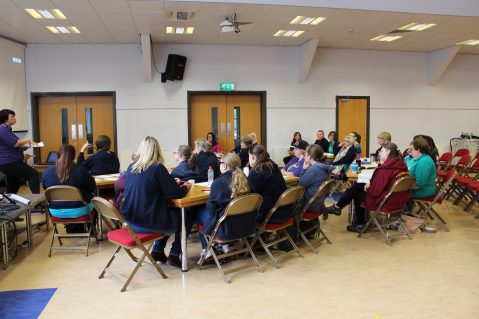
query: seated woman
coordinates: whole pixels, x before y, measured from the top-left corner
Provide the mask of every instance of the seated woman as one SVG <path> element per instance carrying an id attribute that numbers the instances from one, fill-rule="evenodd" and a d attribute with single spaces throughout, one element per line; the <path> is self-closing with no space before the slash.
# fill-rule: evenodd
<path id="1" fill-rule="evenodd" d="M 200 174 L 205 182 L 207 179 L 207 173 L 210 165 L 214 172 L 214 178 L 218 177 L 221 174 L 219 166 L 219 162 L 217 156 L 212 152 L 211 148 L 212 146 L 210 142 L 203 138 L 198 138 L 200 139 L 195 140 L 195 147 L 194 151 L 196 158 L 196 163 L 199 174 Z"/>
<path id="2" fill-rule="evenodd" d="M 393 143 L 387 143 L 382 146 L 379 159 L 382 163 L 374 172 L 369 184 L 360 183 L 356 183 L 346 191 L 336 204 L 326 209 L 322 217 L 327 219 L 327 214 L 341 215 L 341 210 L 349 204 L 354 198 L 355 210 L 355 220 L 352 225 L 346 227 L 349 232 L 360 232 L 364 225 L 367 221 L 365 211 L 373 211 L 379 204 L 390 188 L 399 176 L 407 174 L 407 167 L 404 162 L 401 154 L 398 150 L 397 145 Z M 397 193 L 392 195 L 386 204 L 385 208 L 394 208 L 394 202 L 396 202 L 406 195 L 401 193 Z"/>
<path id="3" fill-rule="evenodd" d="M 99 135 L 95 142 L 96 149 L 96 153 L 92 155 L 85 160 L 84 153 L 89 147 L 92 147 L 92 145 L 86 142 L 82 147 L 78 156 L 77 165 L 86 168 L 93 175 L 98 175 L 119 173 L 120 167 L 119 160 L 115 153 L 110 151 L 111 144 L 111 140 L 108 136 L 104 135 Z"/>
<path id="4" fill-rule="evenodd" d="M 59 149 L 57 162 L 54 167 L 50 167 L 43 173 L 42 180 L 43 188 L 46 189 L 49 187 L 57 185 L 66 185 L 73 186 L 79 189 L 85 202 L 88 203 L 86 207 L 82 202 L 53 202 L 49 207 L 50 212 L 54 217 L 61 218 L 78 218 L 87 215 L 92 212 L 93 208 L 91 201 L 96 190 L 96 185 L 94 179 L 87 169 L 75 165 L 74 161 L 75 157 L 75 149 L 72 145 L 64 144 Z"/>
<path id="5" fill-rule="evenodd" d="M 175 199 L 185 197 L 192 184 L 187 183 L 179 185 L 163 165 L 164 161 L 159 143 L 155 138 L 148 136 L 141 142 L 136 153 L 138 157 L 134 163 L 130 164 L 125 174 L 125 182 L 124 199 L 121 207 L 121 211 L 125 219 L 135 232 L 142 233 L 147 233 L 158 232 L 167 235 L 178 231 L 180 214 L 179 209 L 168 207 L 167 199 Z M 155 242 L 151 254 L 155 260 L 164 263 L 168 260 L 164 251 L 169 235 Z M 170 254 L 175 261 L 179 260 L 179 256 L 181 248 L 178 242 L 177 245 L 172 247 Z"/>
<path id="6" fill-rule="evenodd" d="M 252 187 L 251 191 L 259 194 L 264 198 L 258 214 L 257 221 L 262 222 L 283 192 L 286 190 L 286 186 L 285 181 L 278 167 L 278 165 L 271 160 L 269 155 L 264 146 L 260 145 L 256 145 L 250 150 L 249 157 L 249 162 L 251 169 L 248 178 Z M 269 221 L 269 223 L 284 223 L 291 215 L 291 209 L 288 207 L 283 207 L 278 209 Z"/>
<path id="7" fill-rule="evenodd" d="M 281 169 L 281 171 L 282 175 L 287 176 L 294 176 L 299 177 L 301 173 L 303 167 L 304 159 L 304 154 L 306 147 L 303 145 L 301 145 L 297 147 L 294 147 L 294 157 L 287 163 L 285 167 Z"/>
<path id="8" fill-rule="evenodd" d="M 408 164 L 408 168 L 411 175 L 416 178 L 416 186 L 418 188 L 411 193 L 411 198 L 423 198 L 433 196 L 436 192 L 436 165 L 432 157 L 434 156 L 427 140 L 424 137 L 418 136 L 413 139 L 411 146 L 411 152 L 412 160 Z"/>
<path id="9" fill-rule="evenodd" d="M 223 214 L 230 201 L 235 198 L 250 192 L 250 187 L 247 179 L 240 167 L 240 158 L 235 153 L 227 153 L 224 157 L 220 167 L 222 174 L 212 182 L 210 195 L 205 207 L 198 212 L 198 224 L 203 225 L 202 233 L 210 234 L 214 229 L 218 220 Z M 230 219 L 228 225 L 219 229 L 217 236 L 221 238 L 230 238 L 235 236 L 234 232 L 235 228 L 240 227 L 243 222 L 247 222 L 249 225 L 249 221 L 244 218 L 251 218 L 251 214 L 247 214 L 235 219 Z M 201 244 L 203 249 L 202 254 L 204 254 L 207 246 L 207 242 L 203 235 L 200 235 Z M 223 245 L 223 250 L 225 253 L 229 251 L 229 245 Z"/>
<path id="10" fill-rule="evenodd" d="M 253 142 L 251 138 L 247 136 L 241 139 L 240 144 L 241 149 L 237 155 L 240 157 L 241 162 L 241 166 L 242 168 L 248 166 L 249 160 L 249 153 L 253 146 Z"/>
<path id="11" fill-rule="evenodd" d="M 339 152 L 340 148 L 339 146 L 338 148 L 339 141 L 338 143 L 337 132 L 335 131 L 330 131 L 328 134 L 328 145 L 327 149 L 324 149 L 325 152 L 336 155 Z"/>
<path id="12" fill-rule="evenodd" d="M 299 132 L 295 132 L 293 138 L 292 143 L 291 141 L 289 152 L 289 156 L 283 158 L 283 161 L 285 165 L 294 157 L 294 149 L 297 147 L 299 147 L 303 149 L 304 151 L 308 145 L 308 143 L 306 141 L 302 140 L 301 133 Z"/>
<path id="13" fill-rule="evenodd" d="M 191 179 L 195 179 L 195 182 L 200 182 L 204 181 L 203 177 L 196 171 L 196 158 L 193 154 L 189 145 L 180 145 L 174 153 L 175 159 L 178 163 L 176 167 L 172 170 L 171 174 L 174 178 L 178 178 L 180 180 L 187 181 Z"/>
<path id="14" fill-rule="evenodd" d="M 222 153 L 222 150 L 220 145 L 218 141 L 217 142 L 216 134 L 212 132 L 209 132 L 207 135 L 207 141 L 211 143 L 212 147 L 212 152 L 217 153 Z"/>
<path id="15" fill-rule="evenodd" d="M 356 156 L 356 152 L 354 148 L 350 142 L 350 137 L 346 136 L 341 144 L 340 143 L 341 148 L 335 157 L 334 161 L 332 163 L 335 167 L 331 174 L 338 176 L 341 176 L 345 174 L 349 168 L 349 165 L 355 160 Z"/>
<path id="16" fill-rule="evenodd" d="M 390 143 L 391 141 L 391 134 L 388 132 L 380 132 L 377 137 L 379 147 L 375 152 L 375 156 L 376 160 L 380 160 L 379 159 L 380 152 L 384 144 Z"/>
<path id="17" fill-rule="evenodd" d="M 360 135 L 356 132 L 354 131 L 349 134 L 349 138 L 350 142 L 354 148 L 356 153 L 356 160 L 361 159 L 362 154 L 362 150 L 360 145 L 361 139 L 361 135 Z"/>

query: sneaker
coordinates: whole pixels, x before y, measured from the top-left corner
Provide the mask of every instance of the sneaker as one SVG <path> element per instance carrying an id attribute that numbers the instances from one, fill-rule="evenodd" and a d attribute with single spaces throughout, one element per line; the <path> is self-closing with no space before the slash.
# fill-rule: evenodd
<path id="1" fill-rule="evenodd" d="M 338 206 L 335 204 L 332 206 L 328 207 L 324 210 L 323 215 L 326 214 L 326 215 L 330 214 L 334 214 L 335 215 L 340 216 L 341 214 L 342 209 Z M 326 218 L 327 220 L 327 217 Z"/>
<path id="2" fill-rule="evenodd" d="M 350 232 L 360 233 L 364 226 L 365 225 L 348 225 L 347 227 L 347 231 Z"/>
<path id="3" fill-rule="evenodd" d="M 221 248 L 224 254 L 226 254 L 230 252 L 231 250 L 232 252 L 232 250 L 229 244 L 225 244 L 221 246 Z"/>
<path id="4" fill-rule="evenodd" d="M 169 255 L 167 259 L 168 264 L 169 264 L 175 267 L 180 268 L 181 268 L 181 261 L 179 256 L 171 255 Z"/>
<path id="5" fill-rule="evenodd" d="M 162 263 L 160 264 L 165 264 L 167 260 L 167 257 L 163 251 L 152 251 L 151 254 L 152 258 L 156 261 Z"/>

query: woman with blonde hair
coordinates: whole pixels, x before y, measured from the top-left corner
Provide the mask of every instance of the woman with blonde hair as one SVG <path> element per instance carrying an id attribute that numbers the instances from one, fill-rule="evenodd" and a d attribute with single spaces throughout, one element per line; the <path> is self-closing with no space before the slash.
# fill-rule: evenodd
<path id="1" fill-rule="evenodd" d="M 203 233 L 209 234 L 213 231 L 216 224 L 223 214 L 230 201 L 235 198 L 250 192 L 250 186 L 247 178 L 241 169 L 241 161 L 238 155 L 233 153 L 229 153 L 224 156 L 220 165 L 221 174 L 212 183 L 210 195 L 205 208 L 201 209 L 198 214 L 198 224 L 203 225 Z M 233 220 L 229 220 L 217 231 L 217 236 L 223 239 L 231 238 L 235 238 L 235 230 L 239 228 L 243 224 L 251 224 L 251 221 L 244 219 L 251 218 L 251 214 L 247 214 L 243 216 L 239 216 Z M 206 249 L 207 243 L 202 234 L 200 237 L 203 250 Z M 228 251 L 228 246 L 223 246 L 224 253 Z"/>
<path id="2" fill-rule="evenodd" d="M 378 144 L 381 146 L 376 150 L 375 155 L 376 160 L 379 160 L 380 156 L 380 153 L 383 147 L 383 145 L 390 143 L 392 138 L 390 133 L 388 132 L 380 132 L 377 136 Z"/>
<path id="3" fill-rule="evenodd" d="M 221 173 L 219 167 L 219 162 L 216 154 L 212 152 L 212 144 L 204 138 L 199 138 L 195 140 L 195 148 L 194 150 L 196 163 L 199 174 L 203 177 L 203 181 L 207 181 L 207 173 L 210 166 L 214 172 L 214 178 L 218 177 Z"/>
<path id="4" fill-rule="evenodd" d="M 144 233 L 159 232 L 167 235 L 177 231 L 179 223 L 179 211 L 175 208 L 168 207 L 167 199 L 176 199 L 184 197 L 187 193 L 191 185 L 187 183 L 180 185 L 168 172 L 164 165 L 164 161 L 159 143 L 154 137 L 148 136 L 144 138 L 136 152 L 137 158 L 128 168 L 125 174 L 125 183 L 124 200 L 121 206 L 121 211 L 124 215 L 125 219 L 135 232 Z M 164 263 L 168 260 L 164 252 L 168 237 L 166 235 L 163 239 L 156 241 L 153 247 L 152 255 L 155 260 Z M 173 247 L 170 255 L 174 255 Z"/>

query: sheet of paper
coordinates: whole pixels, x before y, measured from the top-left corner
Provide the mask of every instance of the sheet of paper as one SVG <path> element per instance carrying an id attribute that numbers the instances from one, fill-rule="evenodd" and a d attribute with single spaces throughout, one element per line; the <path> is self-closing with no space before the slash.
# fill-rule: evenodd
<path id="1" fill-rule="evenodd" d="M 369 183 L 369 182 L 371 179 L 374 172 L 375 171 L 371 169 L 369 170 L 362 170 L 358 175 L 357 183 Z"/>
<path id="2" fill-rule="evenodd" d="M 42 140 L 41 142 L 34 144 L 33 144 L 30 146 L 35 148 L 38 147 L 44 147 L 44 144 Z"/>

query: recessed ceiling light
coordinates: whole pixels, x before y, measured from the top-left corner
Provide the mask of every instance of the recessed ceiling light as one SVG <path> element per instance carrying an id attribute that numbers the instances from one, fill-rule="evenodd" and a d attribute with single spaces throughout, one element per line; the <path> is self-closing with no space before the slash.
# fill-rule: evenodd
<path id="1" fill-rule="evenodd" d="M 320 23 L 326 19 L 327 18 L 321 17 L 312 17 L 298 16 L 291 21 L 290 20 L 290 24 L 301 24 L 306 25 L 310 24 L 312 25 L 316 25 Z"/>
<path id="2" fill-rule="evenodd" d="M 38 11 L 44 18 L 49 19 L 55 19 L 55 18 L 52 13 L 51 14 L 48 10 L 44 9 L 38 9 Z"/>
<path id="3" fill-rule="evenodd" d="M 65 34 L 70 33 L 71 33 L 67 28 L 62 26 L 58 26 L 57 28 L 60 32 Z"/>
<path id="4" fill-rule="evenodd" d="M 190 35 L 194 33 L 194 27 L 166 27 L 166 33 L 169 34 L 179 34 L 177 35 L 185 34 Z"/>
<path id="5" fill-rule="evenodd" d="M 471 39 L 466 41 L 458 43 L 456 44 L 460 45 L 477 45 L 479 44 L 479 40 L 475 39 Z"/>
<path id="6" fill-rule="evenodd" d="M 401 38 L 403 37 L 401 36 L 385 35 L 381 35 L 371 39 L 369 40 L 373 41 L 390 42 L 394 41 Z"/>
<path id="7" fill-rule="evenodd" d="M 74 26 L 66 28 L 72 33 L 80 34 L 79 33 L 81 32 L 75 27 Z"/>
<path id="8" fill-rule="evenodd" d="M 36 9 L 26 8 L 28 9 L 23 9 L 34 18 L 37 19 L 44 19 L 42 18 L 49 19 L 67 19 L 67 17 L 58 9 L 54 9 L 50 10 L 46 9 Z"/>
<path id="9" fill-rule="evenodd" d="M 279 30 L 273 35 L 276 37 L 282 36 L 285 37 L 297 37 L 304 33 L 306 31 L 288 30 Z"/>
<path id="10" fill-rule="evenodd" d="M 415 23 L 411 23 L 409 24 L 399 28 L 399 30 L 418 31 L 422 31 L 432 27 L 436 26 L 436 24 Z"/>

